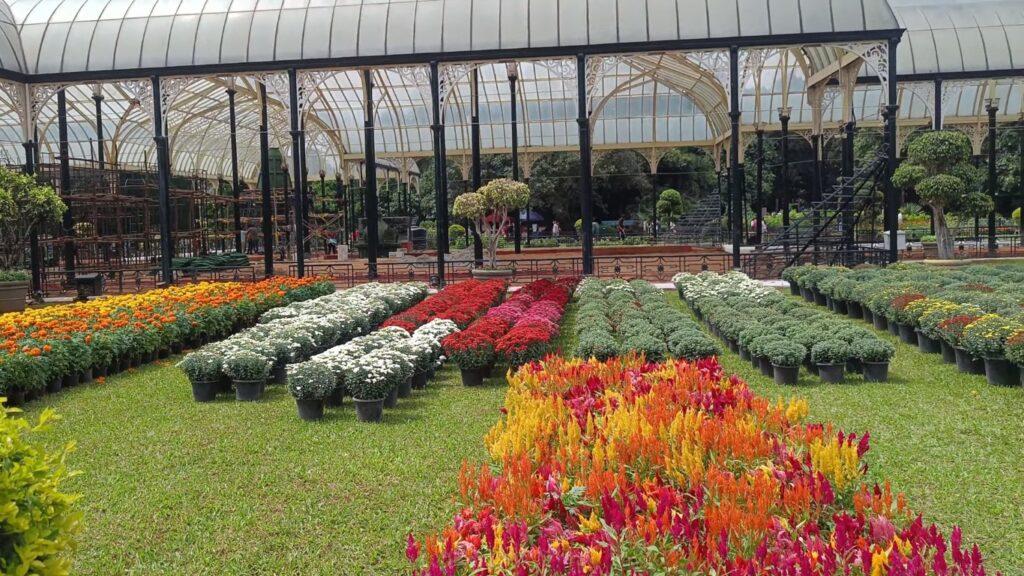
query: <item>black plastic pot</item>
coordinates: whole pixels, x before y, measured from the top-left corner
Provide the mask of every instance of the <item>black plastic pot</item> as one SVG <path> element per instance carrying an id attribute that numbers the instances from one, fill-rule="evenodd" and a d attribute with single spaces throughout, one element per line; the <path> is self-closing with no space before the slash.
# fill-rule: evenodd
<path id="1" fill-rule="evenodd" d="M 848 302 L 841 300 L 833 300 L 833 311 L 837 313 L 837 314 L 846 315 L 848 314 Z"/>
<path id="2" fill-rule="evenodd" d="M 888 380 L 889 362 L 862 362 L 864 379 L 869 382 L 885 382 Z"/>
<path id="3" fill-rule="evenodd" d="M 815 300 L 813 292 L 809 289 L 804 287 L 800 287 L 800 291 L 801 295 L 805 301 L 813 303 Z"/>
<path id="4" fill-rule="evenodd" d="M 60 378 L 55 378 L 49 382 L 46 387 L 46 392 L 50 394 L 54 394 L 58 393 L 62 390 L 63 386 L 63 380 Z M 63 377 L 67 378 L 68 376 Z"/>
<path id="5" fill-rule="evenodd" d="M 344 393 L 344 389 L 340 386 L 336 386 L 330 395 L 326 398 L 324 402 L 326 406 L 331 407 L 341 407 L 343 404 Z"/>
<path id="6" fill-rule="evenodd" d="M 758 359 L 759 369 L 762 374 L 767 377 L 773 377 L 773 369 L 772 365 L 770 361 L 767 357 L 762 357 Z"/>
<path id="7" fill-rule="evenodd" d="M 726 341 L 727 345 L 730 351 L 734 353 L 738 353 L 738 349 L 739 350 L 737 341 L 729 339 L 727 340 Z"/>
<path id="8" fill-rule="evenodd" d="M 859 359 L 855 358 L 850 358 L 846 363 L 846 372 L 853 374 L 858 374 L 863 373 L 864 368 L 862 363 Z"/>
<path id="9" fill-rule="evenodd" d="M 870 324 L 874 325 L 874 316 L 872 311 L 866 306 L 862 306 L 862 312 L 863 316 L 862 317 L 864 321 Z"/>
<path id="10" fill-rule="evenodd" d="M 864 317 L 864 313 L 863 309 L 859 303 L 854 301 L 847 301 L 847 316 L 852 319 L 861 319 Z"/>
<path id="11" fill-rule="evenodd" d="M 984 358 L 985 373 L 989 384 L 995 386 L 1018 386 L 1020 383 L 1020 374 L 1019 367 L 1012 362 L 1004 358 Z"/>
<path id="12" fill-rule="evenodd" d="M 371 400 L 362 400 L 354 397 L 357 420 L 361 422 L 368 422 L 372 423 L 381 422 L 385 399 Z"/>
<path id="13" fill-rule="evenodd" d="M 940 339 L 940 343 L 942 358 L 945 363 L 954 364 L 956 363 L 956 356 L 954 347 L 945 341 Z"/>
<path id="14" fill-rule="evenodd" d="M 412 388 L 416 390 L 421 390 L 426 388 L 427 384 L 427 372 L 417 372 L 412 378 Z"/>
<path id="15" fill-rule="evenodd" d="M 10 389 L 4 392 L 4 394 L 7 398 L 7 405 L 17 407 L 23 406 L 26 402 L 26 392 L 23 388 L 17 387 L 16 388 Z"/>
<path id="16" fill-rule="evenodd" d="M 390 409 L 396 408 L 398 401 L 398 387 L 392 387 L 389 393 L 384 400 L 384 407 Z"/>
<path id="17" fill-rule="evenodd" d="M 825 304 L 826 308 L 830 311 L 834 311 L 835 307 L 835 302 L 831 296 L 826 295 L 825 298 Z"/>
<path id="18" fill-rule="evenodd" d="M 917 332 L 913 326 L 908 325 L 898 324 L 898 330 L 899 336 L 901 341 L 907 344 L 916 346 L 918 345 Z"/>
<path id="19" fill-rule="evenodd" d="M 960 372 L 969 374 L 980 375 L 985 374 L 985 364 L 983 360 L 973 358 L 968 351 L 961 348 L 955 348 L 956 364 Z"/>
<path id="20" fill-rule="evenodd" d="M 79 383 L 79 375 L 77 372 L 75 373 L 64 374 L 62 384 L 64 388 L 69 388 L 75 386 Z"/>
<path id="21" fill-rule="evenodd" d="M 84 384 L 92 382 L 93 378 L 93 368 L 90 368 L 83 371 L 78 374 L 78 381 L 80 384 Z"/>
<path id="22" fill-rule="evenodd" d="M 942 350 L 940 341 L 929 337 L 917 329 L 917 342 L 919 349 L 922 353 L 933 354 L 941 353 Z"/>
<path id="23" fill-rule="evenodd" d="M 324 415 L 324 401 L 312 399 L 300 399 L 296 398 L 297 411 L 300 419 L 304 421 L 316 421 L 322 419 Z"/>
<path id="24" fill-rule="evenodd" d="M 738 344 L 737 346 L 739 357 L 743 360 L 749 361 L 751 357 L 748 349 L 743 346 Z"/>
<path id="25" fill-rule="evenodd" d="M 462 385 L 469 387 L 481 386 L 483 382 L 484 372 L 478 369 L 474 370 L 466 370 L 465 369 L 461 370 Z"/>
<path id="26" fill-rule="evenodd" d="M 845 376 L 845 364 L 818 364 L 818 374 L 821 380 L 827 383 L 840 383 L 844 382 Z"/>
<path id="27" fill-rule="evenodd" d="M 799 376 L 799 366 L 786 367 L 782 366 L 772 365 L 774 381 L 776 385 L 793 385 L 797 384 Z"/>
<path id="28" fill-rule="evenodd" d="M 760 362 L 758 357 L 753 356 L 753 354 L 751 354 L 750 360 L 752 367 L 756 369 L 760 369 Z"/>
<path id="29" fill-rule="evenodd" d="M 886 330 L 888 327 L 888 323 L 885 317 L 879 314 L 872 314 L 872 320 L 874 328 L 880 330 Z"/>
<path id="30" fill-rule="evenodd" d="M 263 391 L 264 383 L 261 379 L 254 381 L 233 381 L 235 390 L 236 400 L 246 402 L 254 402 L 259 400 Z"/>
<path id="31" fill-rule="evenodd" d="M 410 377 L 401 382 L 397 388 L 397 394 L 398 398 L 409 398 L 412 394 L 412 378 Z"/>
<path id="32" fill-rule="evenodd" d="M 169 357 L 170 355 L 170 349 L 166 347 L 164 347 L 159 349 L 158 354 L 157 354 L 159 359 L 165 359 Z"/>
<path id="33" fill-rule="evenodd" d="M 171 352 L 176 355 L 182 353 L 184 347 L 181 342 L 175 342 L 170 345 Z"/>
<path id="34" fill-rule="evenodd" d="M 816 305 L 823 306 L 827 306 L 827 297 L 823 294 L 816 290 L 813 291 L 814 301 Z"/>
<path id="35" fill-rule="evenodd" d="M 432 368 L 426 372 L 426 378 L 428 381 L 433 379 L 435 377 L 437 368 L 435 367 Z"/>
<path id="36" fill-rule="evenodd" d="M 799 296 L 801 295 L 800 291 L 800 287 L 794 282 L 790 282 L 789 285 L 791 294 L 794 296 Z"/>
<path id="37" fill-rule="evenodd" d="M 287 366 L 283 363 L 275 363 L 272 368 L 272 381 L 274 384 L 278 384 L 282 385 L 287 383 Z"/>
<path id="38" fill-rule="evenodd" d="M 900 334 L 900 329 L 899 331 L 900 326 L 898 323 L 891 321 L 887 322 L 888 326 L 887 327 L 890 334 L 898 337 Z"/>
<path id="39" fill-rule="evenodd" d="M 194 401 L 203 403 L 215 401 L 219 387 L 219 383 L 212 381 L 208 381 L 204 382 L 192 382 L 192 390 Z"/>

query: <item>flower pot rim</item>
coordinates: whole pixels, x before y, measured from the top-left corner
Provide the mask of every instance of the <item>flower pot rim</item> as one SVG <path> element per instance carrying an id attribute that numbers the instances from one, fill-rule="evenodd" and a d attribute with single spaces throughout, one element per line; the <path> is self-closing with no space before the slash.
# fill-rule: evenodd
<path id="1" fill-rule="evenodd" d="M 889 361 L 871 361 L 861 360 L 861 363 L 865 365 L 870 365 L 874 366 L 887 365 L 891 364 L 891 360 Z"/>
<path id="2" fill-rule="evenodd" d="M 385 397 L 378 399 L 361 399 L 353 396 L 353 400 L 358 403 L 369 403 L 382 402 L 387 399 Z"/>
<path id="3" fill-rule="evenodd" d="M 798 368 L 801 366 L 799 365 L 788 366 L 782 365 L 778 365 L 774 363 L 770 363 L 774 368 L 791 369 Z"/>
<path id="4" fill-rule="evenodd" d="M 264 383 L 266 379 L 248 380 L 240 380 L 232 379 L 232 383 L 237 384 L 259 384 Z"/>
<path id="5" fill-rule="evenodd" d="M 818 362 L 820 363 L 815 363 L 817 366 L 822 367 L 835 367 L 840 366 L 845 368 L 846 364 L 845 362 L 841 363 L 822 363 Z"/>

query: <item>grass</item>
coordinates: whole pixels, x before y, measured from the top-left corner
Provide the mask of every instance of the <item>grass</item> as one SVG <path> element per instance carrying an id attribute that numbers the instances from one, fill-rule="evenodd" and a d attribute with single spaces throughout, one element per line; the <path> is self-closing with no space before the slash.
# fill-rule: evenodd
<path id="1" fill-rule="evenodd" d="M 812 421 L 832 422 L 846 431 L 871 433 L 871 449 L 868 455 L 871 481 L 890 481 L 895 489 L 906 494 L 914 510 L 948 530 L 955 524 L 963 528 L 965 542 L 977 542 L 985 555 L 990 574 L 1000 569 L 1006 576 L 1024 574 L 1024 405 L 1024 392 L 1019 388 L 999 388 L 988 385 L 984 376 L 961 375 L 953 365 L 943 364 L 940 355 L 924 354 L 884 332 L 877 332 L 898 347 L 887 383 L 867 383 L 859 376 L 850 377 L 847 384 L 827 385 L 802 370 L 799 386 L 779 386 L 731 352 L 721 359 L 727 372 L 741 375 L 757 393 L 769 398 L 806 397 L 810 404 Z M 674 292 L 669 300 L 685 308 Z"/>
<path id="2" fill-rule="evenodd" d="M 462 460 L 482 461 L 486 456 L 482 437 L 497 420 L 506 389 L 498 378 L 481 388 L 463 388 L 456 370 L 444 369 L 426 391 L 417 391 L 376 425 L 356 423 L 351 403 L 329 411 L 326 421 L 308 424 L 298 419 L 294 402 L 283 387 L 270 388 L 264 401 L 245 405 L 226 399 L 210 404 L 193 403 L 187 379 L 169 362 L 110 379 L 105 383 L 78 387 L 29 405 L 31 415 L 50 405 L 64 420 L 43 438 L 51 446 L 74 439 L 78 445 L 70 463 L 83 473 L 66 487 L 83 495 L 84 527 L 72 572 L 78 575 L 153 574 L 398 574 L 409 569 L 404 556 L 406 534 L 442 528 L 456 511 L 457 475 Z"/>

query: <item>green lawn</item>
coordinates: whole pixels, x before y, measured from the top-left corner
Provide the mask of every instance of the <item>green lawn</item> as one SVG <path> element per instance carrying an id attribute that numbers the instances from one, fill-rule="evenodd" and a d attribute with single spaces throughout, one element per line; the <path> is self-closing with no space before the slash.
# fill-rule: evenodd
<path id="1" fill-rule="evenodd" d="M 404 401 L 378 425 L 357 424 L 351 403 L 332 411 L 324 422 L 308 424 L 298 420 L 293 400 L 282 387 L 272 388 L 264 402 L 243 405 L 227 399 L 207 405 L 193 403 L 187 379 L 169 363 L 71 390 L 29 406 L 31 415 L 49 405 L 65 418 L 45 439 L 53 444 L 73 439 L 79 444 L 70 464 L 83 473 L 67 486 L 83 494 L 84 530 L 75 557 L 74 574 L 239 574 L 401 574 L 407 567 L 404 555 L 406 533 L 442 528 L 456 511 L 457 475 L 463 459 L 484 460 L 483 436 L 498 419 L 506 388 L 497 379 L 481 389 L 462 388 L 457 371 L 444 369 L 429 388 Z"/>
<path id="2" fill-rule="evenodd" d="M 506 387 L 497 378 L 481 389 L 462 388 L 456 370 L 441 371 L 431 388 L 404 402 L 379 425 L 357 424 L 350 403 L 315 425 L 299 422 L 292 399 L 278 386 L 262 402 L 246 406 L 227 399 L 207 406 L 193 403 L 187 382 L 175 367 L 165 364 L 69 391 L 30 406 L 30 414 L 52 405 L 65 419 L 46 439 L 53 444 L 73 439 L 79 444 L 71 465 L 83 472 L 68 487 L 84 494 L 85 526 L 73 573 L 78 574 L 400 574 L 406 569 L 403 555 L 405 534 L 443 528 L 455 511 L 456 477 L 462 460 L 485 461 L 483 436 L 498 418 Z M 722 358 L 726 369 L 745 377 L 756 391 L 768 397 L 806 396 L 814 420 L 831 421 L 849 431 L 870 431 L 873 440 L 869 461 L 874 479 L 887 479 L 908 495 L 914 508 L 943 526 L 962 525 L 966 540 L 980 543 L 991 567 L 1009 576 L 1024 573 L 1024 390 L 991 388 L 981 376 L 963 376 L 940 359 L 899 343 L 890 383 L 870 385 L 857 378 L 845 385 L 824 385 L 806 377 L 799 387 L 778 387 L 731 353 Z M 569 309 L 558 346 L 573 349 L 574 307 Z"/>
<path id="3" fill-rule="evenodd" d="M 898 347 L 888 383 L 867 383 L 859 376 L 849 379 L 847 384 L 827 385 L 802 371 L 802 383 L 796 387 L 779 386 L 730 352 L 722 360 L 727 372 L 740 374 L 756 392 L 770 398 L 800 396 L 809 399 L 813 421 L 831 421 L 846 431 L 871 433 L 871 448 L 868 458 L 872 480 L 890 480 L 895 489 L 906 493 L 913 509 L 946 529 L 958 524 L 963 528 L 965 542 L 978 542 L 988 562 L 989 574 L 1001 569 L 1006 576 L 1024 574 L 1024 390 L 988 386 L 984 376 L 961 375 L 953 365 L 943 364 L 940 355 L 925 354 L 884 333 Z M 682 306 L 677 296 L 673 293 L 669 299 Z"/>

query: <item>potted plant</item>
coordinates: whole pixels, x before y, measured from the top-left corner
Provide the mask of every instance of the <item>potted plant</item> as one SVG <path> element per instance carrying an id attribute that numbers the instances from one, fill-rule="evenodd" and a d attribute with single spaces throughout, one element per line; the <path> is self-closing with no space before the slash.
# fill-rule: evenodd
<path id="1" fill-rule="evenodd" d="M 295 399 L 299 417 L 305 421 L 315 421 L 323 418 L 325 401 L 337 387 L 335 374 L 327 365 L 317 362 L 305 362 L 289 366 L 287 377 L 289 391 Z"/>
<path id="2" fill-rule="evenodd" d="M 756 366 L 765 377 L 774 378 L 772 363 L 768 355 L 768 349 L 776 342 L 783 340 L 780 336 L 772 334 L 769 334 L 755 338 L 751 343 L 749 347 L 752 357 L 758 362 Z"/>
<path id="3" fill-rule="evenodd" d="M 814 345 L 811 351 L 812 362 L 818 367 L 818 374 L 823 381 L 829 383 L 840 383 L 844 381 L 846 363 L 851 356 L 850 347 L 846 342 L 840 340 L 832 339 L 822 341 Z"/>
<path id="4" fill-rule="evenodd" d="M 177 365 L 185 374 L 191 383 L 194 400 L 198 402 L 210 402 L 214 400 L 219 389 L 219 380 L 223 364 L 221 356 L 217 354 L 201 350 L 187 354 Z"/>
<path id="5" fill-rule="evenodd" d="M 766 346 L 765 352 L 773 368 L 774 382 L 779 385 L 793 385 L 798 382 L 800 365 L 807 355 L 807 350 L 803 345 L 784 339 L 779 339 Z"/>
<path id="6" fill-rule="evenodd" d="M 459 218 L 465 218 L 474 222 L 486 249 L 487 263 L 485 270 L 474 270 L 474 275 L 481 277 L 511 277 L 513 270 L 497 270 L 497 253 L 499 244 L 510 222 L 510 212 L 521 210 L 528 205 L 530 198 L 529 185 L 509 179 L 498 179 L 490 182 L 475 192 L 463 194 L 455 198 L 453 209 L 453 215 Z"/>
<path id="7" fill-rule="evenodd" d="M 29 287 L 29 276 L 22 271 L 25 267 L 25 257 L 29 252 L 30 237 L 46 226 L 59 223 L 67 208 L 56 192 L 51 187 L 39 185 L 34 177 L 0 166 L 0 313 L 24 311 Z"/>
<path id="8" fill-rule="evenodd" d="M 1024 358 L 1024 329 L 1016 333 L 1007 340 L 1005 348 L 1005 354 L 1007 359 L 1015 364 L 1020 374 L 1020 384 L 1024 385 Z"/>
<path id="9" fill-rule="evenodd" d="M 372 354 L 368 354 L 364 358 L 366 362 L 354 363 L 348 366 L 344 376 L 346 388 L 352 394 L 358 421 L 363 422 L 381 422 L 385 400 L 396 387 L 395 375 L 382 364 L 379 360 L 371 358 Z"/>
<path id="10" fill-rule="evenodd" d="M 984 374 L 984 361 L 973 356 L 962 346 L 962 339 L 965 328 L 977 320 L 981 316 L 974 314 L 957 314 L 942 321 L 938 326 L 938 330 L 944 341 L 954 349 L 956 364 L 960 372 L 972 374 Z"/>
<path id="11" fill-rule="evenodd" d="M 895 349 L 890 343 L 877 338 L 866 338 L 855 342 L 851 345 L 853 357 L 859 360 L 863 370 L 864 380 L 871 382 L 884 382 L 888 380 L 888 373 L 890 362 L 895 353 Z"/>
<path id="12" fill-rule="evenodd" d="M 223 371 L 232 381 L 238 401 L 246 401 L 250 402 L 259 400 L 270 372 L 271 364 L 268 358 L 256 352 L 245 350 L 236 350 L 226 355 L 223 360 Z"/>
<path id="13" fill-rule="evenodd" d="M 674 338 L 670 343 L 670 351 L 672 356 L 690 361 L 719 356 L 722 350 L 706 335 L 700 332 L 694 331 L 686 335 Z"/>
<path id="14" fill-rule="evenodd" d="M 1016 364 L 1006 358 L 1005 347 L 1007 340 L 1021 330 L 1021 324 L 996 314 L 986 314 L 965 327 L 961 340 L 963 348 L 975 358 L 983 358 L 984 372 L 990 385 L 1003 386 L 1016 386 L 1019 382 L 1019 372 Z"/>
<path id="15" fill-rule="evenodd" d="M 442 342 L 447 357 L 460 368 L 463 386 L 480 386 L 495 361 L 495 339 L 489 335 L 475 330 L 467 330 L 447 336 Z"/>

